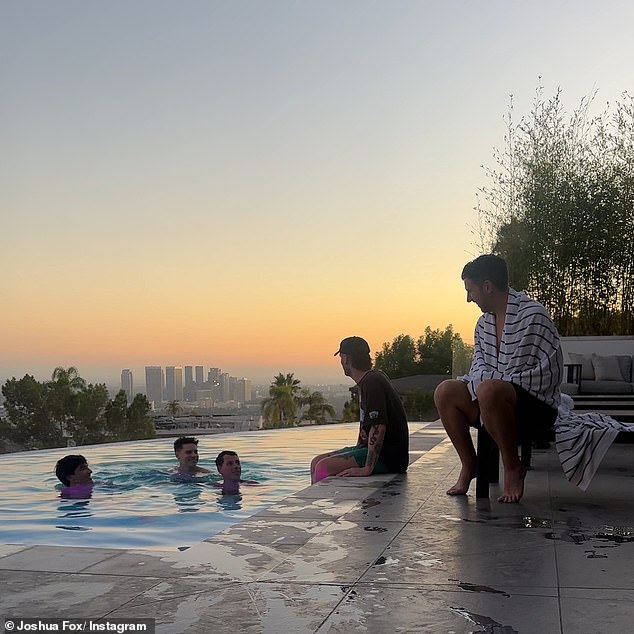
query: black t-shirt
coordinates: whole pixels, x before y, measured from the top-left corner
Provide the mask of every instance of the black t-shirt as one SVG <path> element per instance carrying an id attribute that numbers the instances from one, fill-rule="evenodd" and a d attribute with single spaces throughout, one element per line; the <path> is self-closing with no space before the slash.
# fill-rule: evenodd
<path id="1" fill-rule="evenodd" d="M 385 425 L 386 431 L 379 459 L 395 472 L 404 473 L 407 469 L 409 461 L 409 434 L 406 415 L 401 401 L 389 378 L 382 372 L 378 370 L 370 370 L 361 380 L 358 385 L 360 402 L 360 424 L 367 438 L 372 425 L 381 424 Z"/>

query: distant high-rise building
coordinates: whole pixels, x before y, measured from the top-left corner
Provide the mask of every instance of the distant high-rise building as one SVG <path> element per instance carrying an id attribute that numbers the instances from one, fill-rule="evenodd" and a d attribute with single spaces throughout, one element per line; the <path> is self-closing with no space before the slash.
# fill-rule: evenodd
<path id="1" fill-rule="evenodd" d="M 194 383 L 193 376 L 193 366 L 185 366 L 185 376 L 184 399 L 188 402 L 194 401 L 195 397 L 195 391 L 196 387 Z"/>
<path id="2" fill-rule="evenodd" d="M 163 372 L 162 367 L 158 366 L 145 366 L 146 390 L 146 395 L 149 402 L 154 403 L 155 407 L 160 408 L 163 401 Z"/>
<path id="3" fill-rule="evenodd" d="M 220 381 L 221 369 L 219 368 L 210 368 L 208 371 L 208 383 L 210 388 L 215 385 L 218 385 Z"/>
<path id="4" fill-rule="evenodd" d="M 238 401 L 238 381 L 237 377 L 229 376 L 229 391 L 227 400 L 232 401 Z"/>
<path id="5" fill-rule="evenodd" d="M 220 393 L 220 401 L 226 402 L 230 400 L 230 388 L 229 373 L 221 373 L 219 377 Z"/>
<path id="6" fill-rule="evenodd" d="M 202 390 L 204 383 L 204 370 L 203 366 L 195 366 L 195 382 L 198 388 Z"/>
<path id="7" fill-rule="evenodd" d="M 133 394 L 133 374 L 130 369 L 123 369 L 121 373 L 121 389 L 125 391 L 128 403 L 132 402 Z"/>
<path id="8" fill-rule="evenodd" d="M 242 378 L 238 380 L 238 392 L 236 400 L 242 403 L 247 402 L 251 400 L 251 380 L 247 378 Z"/>
<path id="9" fill-rule="evenodd" d="M 167 401 L 183 401 L 183 369 L 179 366 L 166 366 L 165 385 L 165 390 L 164 399 Z"/>

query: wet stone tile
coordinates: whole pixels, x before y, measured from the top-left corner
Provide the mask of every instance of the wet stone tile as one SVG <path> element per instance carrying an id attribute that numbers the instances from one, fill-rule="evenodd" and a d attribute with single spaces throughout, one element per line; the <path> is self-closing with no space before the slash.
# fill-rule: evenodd
<path id="1" fill-rule="evenodd" d="M 35 546 L 7 556 L 0 559 L 0 567 L 7 569 L 58 572 L 79 572 L 86 568 L 99 562 L 121 553 L 121 550 L 111 549 L 47 546 Z"/>
<path id="2" fill-rule="evenodd" d="M 268 518 L 252 518 L 233 526 L 219 537 L 223 542 L 252 543 L 265 544 L 275 548 L 279 545 L 288 544 L 302 545 L 325 530 L 332 524 L 332 520 L 325 521 L 278 519 Z"/>
<path id="3" fill-rule="evenodd" d="M 335 501 L 346 500 L 361 500 L 370 495 L 383 486 L 385 479 L 381 479 L 381 476 L 373 476 L 369 478 L 339 478 L 333 477 L 320 482 L 294 495 L 299 498 L 310 499 L 330 499 Z"/>
<path id="4" fill-rule="evenodd" d="M 505 585 L 556 587 L 557 579 L 553 546 L 539 534 L 526 529 L 521 533 L 512 529 L 494 529 L 474 523 L 455 522 L 453 527 L 445 523 L 429 521 L 422 529 L 420 525 L 410 524 L 403 529 L 383 553 L 383 559 L 377 561 L 362 577 L 362 582 L 440 584 L 455 581 L 499 587 L 503 591 L 507 591 Z"/>
<path id="5" fill-rule="evenodd" d="M 499 594 L 428 590 L 415 587 L 388 588 L 377 586 L 358 586 L 354 588 L 334 612 L 318 630 L 318 634 L 357 632 L 429 633 L 450 632 L 454 634 L 470 634 L 474 632 L 514 634 L 556 634 L 560 633 L 557 597 L 515 596 L 506 596 Z"/>
<path id="6" fill-rule="evenodd" d="M 195 576 L 214 583 L 232 581 L 245 582 L 254 581 L 281 562 L 287 555 L 282 551 L 263 544 L 223 542 L 219 535 L 207 541 L 202 542 L 183 552 L 171 554 L 164 557 L 164 561 L 172 564 L 173 568 L 179 570 L 182 576 Z"/>
<path id="7" fill-rule="evenodd" d="M 601 537 L 596 528 L 588 530 L 582 526 L 573 530 L 561 531 L 552 533 L 557 555 L 560 586 L 567 588 L 593 588 L 634 589 L 634 542 L 621 542 Z"/>
<path id="8" fill-rule="evenodd" d="M 59 618 L 72 616 L 78 618 L 86 617 L 99 618 L 107 614 L 113 609 L 125 604 L 138 595 L 157 584 L 160 580 L 155 578 L 139 578 L 108 575 L 64 574 L 29 571 L 11 572 L 10 578 L 0 584 L 0 615 L 9 616 Z"/>
<path id="9" fill-rule="evenodd" d="M 401 528 L 398 523 L 381 523 L 353 524 L 342 521 L 332 525 L 327 531 L 315 537 L 269 572 L 262 576 L 260 580 L 294 580 L 309 583 L 352 583 L 357 579 L 379 558 Z"/>
<path id="10" fill-rule="evenodd" d="M 31 547 L 32 546 L 17 544 L 0 544 L 0 570 L 2 567 L 2 558 L 15 553 L 23 551 Z"/>
<path id="11" fill-rule="evenodd" d="M 337 519 L 343 515 L 358 507 L 361 501 L 356 499 L 347 500 L 317 499 L 298 498 L 294 496 L 289 496 L 281 502 L 266 509 L 253 516 L 254 520 L 265 517 L 272 517 L 279 518 L 283 517 L 302 520 L 312 520 L 323 521 Z"/>
<path id="12" fill-rule="evenodd" d="M 113 574 L 131 576 L 172 577 L 182 576 L 184 570 L 175 566 L 179 554 L 172 551 L 123 551 L 116 555 L 84 569 L 84 573 L 105 574 Z"/>
<path id="13" fill-rule="evenodd" d="M 580 591 L 576 597 L 572 590 L 564 590 L 560 599 L 563 629 L 567 633 L 588 632 L 597 633 L 604 633 L 631 632 L 634 613 L 632 606 L 632 591 L 613 591 L 593 588 L 591 593 Z"/>
<path id="14" fill-rule="evenodd" d="M 217 634 L 259 634 L 265 632 L 291 634 L 304 634 L 316 631 L 319 626 L 346 595 L 348 589 L 335 585 L 325 586 L 297 584 L 259 583 L 255 584 L 235 584 L 229 587 L 218 589 L 211 588 L 207 592 L 187 595 L 145 604 L 137 602 L 133 605 L 125 607 L 110 614 L 110 618 L 130 617 L 131 611 L 136 618 L 156 618 L 156 634 L 171 634 L 213 632 Z"/>

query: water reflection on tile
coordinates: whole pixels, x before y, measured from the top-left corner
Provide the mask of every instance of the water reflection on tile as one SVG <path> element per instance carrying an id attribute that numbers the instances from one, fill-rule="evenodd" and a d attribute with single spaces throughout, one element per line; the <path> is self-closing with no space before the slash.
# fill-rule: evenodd
<path id="1" fill-rule="evenodd" d="M 115 607 L 126 603 L 158 583 L 161 580 L 149 577 L 141 578 L 107 575 L 97 575 L 44 573 L 31 571 L 11 572 L 10 582 L 3 582 L 0 597 L 0 614 L 7 616 L 59 618 L 66 617 L 81 617 L 100 618 Z"/>
<path id="2" fill-rule="evenodd" d="M 145 604 L 136 603 L 132 606 L 127 606 L 110 614 L 109 618 L 123 618 L 130 615 L 130 608 L 134 608 L 134 618 L 156 618 L 156 634 L 173 634 L 183 632 L 213 632 L 219 634 L 267 633 L 303 634 L 316 631 L 319 626 L 345 596 L 349 590 L 336 585 L 330 586 L 291 584 L 259 584 L 238 584 L 218 589 L 210 588 L 207 592 L 178 597 Z"/>
<path id="3" fill-rule="evenodd" d="M 357 586 L 318 630 L 319 634 L 357 632 L 396 632 L 437 634 L 441 632 L 468 634 L 475 632 L 489 632 L 533 634 L 556 634 L 560 632 L 557 598 L 515 595 L 508 597 L 499 595 L 463 593 L 452 591 L 429 590 L 418 587 Z"/>
<path id="4" fill-rule="evenodd" d="M 59 572 L 78 572 L 96 563 L 121 553 L 121 550 L 110 549 L 48 546 L 35 546 L 7 556 L 0 559 L 0 568 L 19 570 L 25 570 Z"/>

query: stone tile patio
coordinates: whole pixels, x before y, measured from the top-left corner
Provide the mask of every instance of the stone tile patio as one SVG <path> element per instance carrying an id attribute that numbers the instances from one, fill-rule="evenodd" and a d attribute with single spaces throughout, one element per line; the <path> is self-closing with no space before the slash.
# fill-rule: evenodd
<path id="1" fill-rule="evenodd" d="M 631 632 L 634 618 L 634 445 L 613 444 L 587 493 L 566 482 L 553 450 L 534 451 L 534 468 L 527 477 L 525 497 L 519 505 L 497 504 L 498 489 L 492 488 L 490 500 L 476 500 L 473 494 L 452 499 L 443 493 L 457 478 L 457 458 L 438 423 L 412 434 L 412 464 L 406 475 L 351 479 L 332 479 L 304 490 L 186 551 L 125 550 L 0 544 L 0 617 L 155 618 L 158 634 L 199 633 L 333 633 L 337 632 L 603 634 Z"/>

